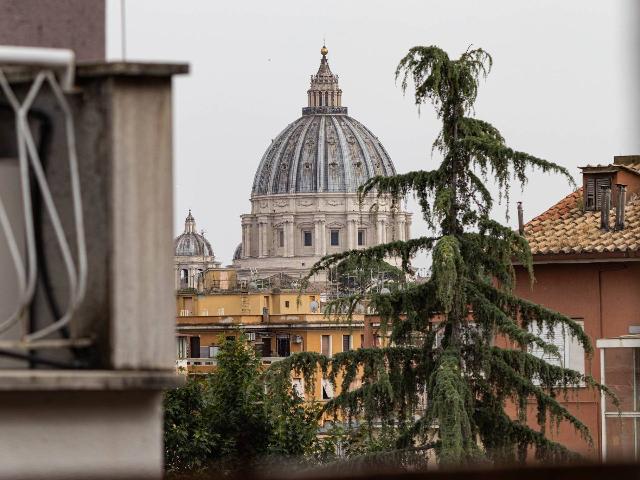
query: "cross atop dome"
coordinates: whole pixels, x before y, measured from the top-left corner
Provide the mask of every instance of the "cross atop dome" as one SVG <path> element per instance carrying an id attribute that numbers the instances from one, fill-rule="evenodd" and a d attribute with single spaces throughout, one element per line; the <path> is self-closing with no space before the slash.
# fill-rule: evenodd
<path id="1" fill-rule="evenodd" d="M 333 74 L 329 66 L 327 58 L 328 50 L 324 43 L 320 51 L 322 56 L 317 74 L 311 76 L 310 87 L 308 91 L 308 106 L 303 109 L 303 115 L 320 114 L 347 114 L 347 108 L 341 106 L 341 101 L 342 91 L 339 87 L 338 80 L 338 75 Z"/>
<path id="2" fill-rule="evenodd" d="M 184 233 L 196 233 L 196 225 L 195 220 L 192 214 L 191 209 L 189 209 L 188 215 L 185 220 L 185 229 Z"/>

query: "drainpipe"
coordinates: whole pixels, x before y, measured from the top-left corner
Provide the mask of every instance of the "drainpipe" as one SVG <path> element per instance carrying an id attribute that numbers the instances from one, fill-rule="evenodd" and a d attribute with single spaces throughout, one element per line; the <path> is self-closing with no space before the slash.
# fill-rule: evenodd
<path id="1" fill-rule="evenodd" d="M 601 223 L 600 228 L 604 231 L 609 231 L 609 218 L 611 198 L 610 192 L 610 186 L 602 186 L 602 192 L 600 209 L 601 215 Z"/>
<path id="2" fill-rule="evenodd" d="M 520 235 L 523 236 L 524 234 L 524 227 L 523 212 L 523 208 L 522 203 L 520 200 L 517 204 L 518 225 L 518 230 Z"/>
<path id="3" fill-rule="evenodd" d="M 616 211 L 615 226 L 615 230 L 623 230 L 625 225 L 625 221 L 626 195 L 626 185 L 620 184 L 615 184 L 618 188 L 618 193 Z"/>

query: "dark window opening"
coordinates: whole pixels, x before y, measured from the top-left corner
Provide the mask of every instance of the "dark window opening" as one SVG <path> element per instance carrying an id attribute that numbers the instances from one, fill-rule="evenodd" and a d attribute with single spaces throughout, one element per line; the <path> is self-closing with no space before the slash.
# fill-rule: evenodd
<path id="1" fill-rule="evenodd" d="M 303 243 L 305 247 L 313 246 L 312 245 L 312 232 L 310 231 L 303 231 Z"/>
<path id="2" fill-rule="evenodd" d="M 290 304 L 290 303 L 289 301 L 285 301 L 285 308 L 289 308 Z"/>
<path id="3" fill-rule="evenodd" d="M 365 244 L 365 230 L 361 230 L 358 230 L 358 235 L 357 239 L 358 243 L 358 246 L 364 246 Z"/>
<path id="4" fill-rule="evenodd" d="M 278 232 L 278 242 L 280 248 L 284 247 L 284 229 L 279 229 Z"/>
<path id="5" fill-rule="evenodd" d="M 339 230 L 331 230 L 330 233 L 330 242 L 331 246 L 339 246 Z"/>
<path id="6" fill-rule="evenodd" d="M 262 341 L 262 357 L 270 357 L 271 355 L 271 339 L 269 338 L 264 338 L 263 336 Z"/>
<path id="7" fill-rule="evenodd" d="M 343 335 L 343 352 L 346 352 L 351 350 L 351 335 Z"/>
<path id="8" fill-rule="evenodd" d="M 281 337 L 277 338 L 277 353 L 279 357 L 286 357 L 290 356 L 290 340 L 288 336 L 284 337 Z"/>
<path id="9" fill-rule="evenodd" d="M 190 357 L 193 358 L 200 358 L 200 337 L 196 336 L 192 336 L 194 337 L 190 337 Z"/>

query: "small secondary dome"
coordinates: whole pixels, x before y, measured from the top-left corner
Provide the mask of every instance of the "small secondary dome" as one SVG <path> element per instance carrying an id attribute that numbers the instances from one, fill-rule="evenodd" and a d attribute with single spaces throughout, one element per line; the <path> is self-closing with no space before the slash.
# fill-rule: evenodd
<path id="1" fill-rule="evenodd" d="M 190 209 L 188 215 L 185 220 L 185 228 L 184 233 L 176 237 L 174 244 L 175 251 L 174 252 L 175 256 L 196 256 L 213 257 L 214 255 L 211 245 L 207 239 L 202 234 L 197 233 L 195 220 Z"/>
<path id="2" fill-rule="evenodd" d="M 395 169 L 388 154 L 376 136 L 360 122 L 347 115 L 347 107 L 341 106 L 342 91 L 339 87 L 338 76 L 331 72 L 326 56 L 328 49 L 323 45 L 321 62 L 317 74 L 311 76 L 311 84 L 308 92 L 308 106 L 302 109 L 302 116 L 286 127 L 272 142 L 263 156 L 254 178 L 252 196 L 292 193 L 325 192 L 338 192 L 355 193 L 360 185 L 376 175 L 387 176 L 395 175 Z"/>

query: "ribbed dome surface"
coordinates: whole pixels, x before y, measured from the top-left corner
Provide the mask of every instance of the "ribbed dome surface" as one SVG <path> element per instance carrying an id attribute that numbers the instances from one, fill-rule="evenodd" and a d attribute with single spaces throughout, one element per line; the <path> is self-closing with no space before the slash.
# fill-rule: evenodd
<path id="1" fill-rule="evenodd" d="M 202 235 L 194 232 L 187 232 L 189 233 L 184 233 L 178 236 L 175 241 L 175 256 L 214 256 L 210 242 Z"/>
<path id="2" fill-rule="evenodd" d="M 391 160 L 381 143 L 363 124 L 344 114 L 333 114 L 328 112 L 323 114 L 306 114 L 286 127 L 272 142 L 263 157 L 256 173 L 251 195 L 315 192 L 356 192 L 358 187 L 374 176 L 379 175 L 387 176 L 396 174 Z"/>
<path id="3" fill-rule="evenodd" d="M 201 234 L 197 233 L 195 221 L 190 209 L 188 215 L 185 220 L 185 232 L 174 239 L 174 256 L 214 256 L 213 250 L 208 240 Z"/>

